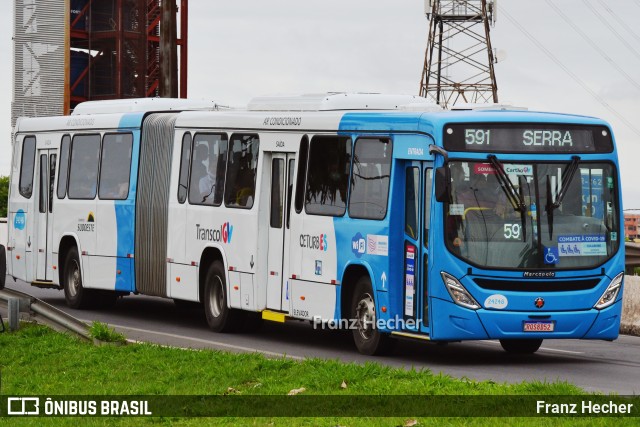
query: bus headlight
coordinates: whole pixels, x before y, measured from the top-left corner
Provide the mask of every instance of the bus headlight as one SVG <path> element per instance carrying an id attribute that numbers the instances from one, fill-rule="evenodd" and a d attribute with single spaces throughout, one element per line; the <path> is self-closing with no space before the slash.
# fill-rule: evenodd
<path id="1" fill-rule="evenodd" d="M 454 302 L 459 305 L 473 310 L 476 310 L 482 307 L 478 303 L 457 279 L 445 272 L 441 272 L 441 276 L 446 288 Z"/>
<path id="2" fill-rule="evenodd" d="M 622 282 L 624 275 L 623 271 L 615 277 L 611 282 L 594 307 L 595 308 L 600 310 L 610 306 L 614 303 L 619 293 L 622 286 Z"/>

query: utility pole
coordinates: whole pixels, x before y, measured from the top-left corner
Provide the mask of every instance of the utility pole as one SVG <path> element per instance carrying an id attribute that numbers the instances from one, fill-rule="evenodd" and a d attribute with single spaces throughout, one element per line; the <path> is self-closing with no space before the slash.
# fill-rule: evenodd
<path id="1" fill-rule="evenodd" d="M 494 69 L 495 59 L 490 40 L 490 27 L 495 22 L 496 0 L 425 0 L 425 12 L 430 23 L 429 35 L 420 87 L 419 95 L 433 100 L 444 108 L 449 108 L 457 103 L 475 103 L 498 102 L 497 87 Z"/>

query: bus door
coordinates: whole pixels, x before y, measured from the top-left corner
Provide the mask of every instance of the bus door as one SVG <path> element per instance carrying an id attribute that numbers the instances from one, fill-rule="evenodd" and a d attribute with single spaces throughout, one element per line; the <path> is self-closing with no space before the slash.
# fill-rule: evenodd
<path id="1" fill-rule="evenodd" d="M 295 169 L 295 153 L 273 153 L 271 162 L 269 224 L 268 238 L 267 299 L 267 308 L 274 310 L 283 310 L 283 300 L 285 310 L 289 310 L 286 304 L 286 286 L 289 268 L 290 232 L 290 219 L 292 192 Z"/>
<path id="2" fill-rule="evenodd" d="M 40 150 L 37 151 L 36 197 L 34 199 L 38 205 L 35 211 L 35 229 L 33 235 L 33 246 L 32 251 L 35 255 L 36 261 L 36 273 L 35 277 L 36 281 L 53 281 L 52 260 L 53 196 L 57 156 L 57 150 L 48 149 Z"/>
<path id="3" fill-rule="evenodd" d="M 404 251 L 403 315 L 408 329 L 429 333 L 428 305 L 429 307 L 428 272 L 429 235 L 430 223 L 433 167 L 433 162 L 411 161 L 406 163 L 405 172 L 405 214 Z"/>

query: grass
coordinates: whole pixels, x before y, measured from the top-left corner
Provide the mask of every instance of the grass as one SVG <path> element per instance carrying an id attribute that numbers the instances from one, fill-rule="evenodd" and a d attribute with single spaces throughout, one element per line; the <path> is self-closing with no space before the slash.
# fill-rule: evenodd
<path id="1" fill-rule="evenodd" d="M 89 330 L 89 334 L 93 339 L 105 342 L 112 343 L 126 343 L 126 338 L 123 334 L 116 332 L 114 328 L 110 328 L 107 324 L 100 322 L 94 321 L 91 326 Z"/>
<path id="2" fill-rule="evenodd" d="M 412 399 L 419 399 L 418 395 L 475 395 L 585 395 L 584 391 L 568 383 L 525 382 L 511 385 L 485 381 L 459 380 L 425 370 L 410 370 L 396 369 L 372 363 L 361 365 L 314 359 L 299 362 L 286 359 L 270 359 L 258 354 L 239 354 L 216 351 L 190 351 L 147 344 L 120 346 L 94 346 L 64 334 L 56 333 L 43 326 L 25 325 L 17 332 L 0 334 L 1 395 L 197 395 L 284 396 L 294 389 L 305 388 L 301 395 L 413 395 Z M 338 418 L 224 418 L 36 418 L 11 418 L 3 425 L 78 425 L 130 425 L 255 425 L 282 426 L 295 425 L 352 426 L 405 426 L 417 421 L 417 425 L 453 425 L 474 426 L 498 423 L 506 425 L 529 426 L 533 421 L 529 418 Z M 634 425 L 632 418 L 536 418 L 535 425 Z M 407 399 L 401 396 L 392 399 Z"/>

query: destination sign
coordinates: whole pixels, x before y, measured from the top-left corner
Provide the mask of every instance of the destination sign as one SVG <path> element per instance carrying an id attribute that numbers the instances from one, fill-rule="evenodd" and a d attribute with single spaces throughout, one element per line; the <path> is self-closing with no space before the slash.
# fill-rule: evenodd
<path id="1" fill-rule="evenodd" d="M 444 148 L 449 151 L 508 152 L 600 153 L 613 151 L 612 139 L 609 130 L 603 126 L 588 126 L 553 124 L 485 123 L 470 123 L 468 124 L 449 124 L 444 127 Z"/>

